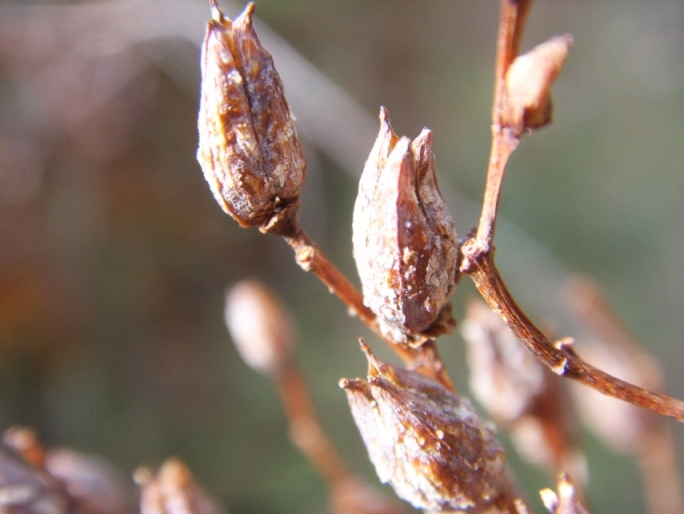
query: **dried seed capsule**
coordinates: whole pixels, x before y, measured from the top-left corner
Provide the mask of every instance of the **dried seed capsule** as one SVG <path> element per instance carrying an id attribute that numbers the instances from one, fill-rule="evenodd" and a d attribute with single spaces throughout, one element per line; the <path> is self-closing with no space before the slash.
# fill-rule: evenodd
<path id="1" fill-rule="evenodd" d="M 226 296 L 225 313 L 225 321 L 240 355 L 247 364 L 255 370 L 266 375 L 273 376 L 281 371 L 290 354 L 293 344 L 293 331 L 291 319 L 276 295 L 266 286 L 255 280 L 244 280 L 232 287 Z"/>
<path id="2" fill-rule="evenodd" d="M 505 483 L 505 454 L 491 426 L 480 420 L 468 401 L 460 398 L 439 384 L 414 372 L 395 368 L 375 358 L 363 341 L 362 346 L 369 361 L 369 375 L 367 381 L 343 379 L 340 384 L 346 392 L 353 416 L 380 479 L 391 484 L 399 496 L 418 508 L 437 511 L 450 510 L 477 510 L 498 504 L 502 499 Z"/>
<path id="3" fill-rule="evenodd" d="M 544 367 L 516 338 L 510 329 L 482 302 L 471 301 L 467 306 L 466 317 L 461 325 L 461 332 L 466 343 L 466 356 L 470 370 L 470 388 L 475 397 L 499 425 L 509 426 L 522 416 L 535 409 L 537 400 L 555 381 L 555 376 Z"/>
<path id="4" fill-rule="evenodd" d="M 440 193 L 435 172 L 434 155 L 432 151 L 432 134 L 427 128 L 412 142 L 406 137 L 398 138 L 390 126 L 386 109 L 382 108 L 380 113 L 381 125 L 380 132 L 362 173 L 353 218 L 353 234 L 354 256 L 361 280 L 365 302 L 378 317 L 382 330 L 396 341 L 414 340 L 420 342 L 419 334 L 435 329 L 435 333 L 447 331 L 452 322 L 448 305 L 456 280 L 458 249 L 454 224 Z"/>
<path id="5" fill-rule="evenodd" d="M 91 455 L 85 455 L 69 449 L 57 449 L 48 452 L 45 462 L 45 469 L 49 475 L 58 481 L 69 495 L 73 504 L 78 505 L 76 511 L 91 514 L 122 514 L 131 511 L 131 505 L 132 495 L 128 488 L 128 482 L 108 463 L 99 457 Z"/>
<path id="6" fill-rule="evenodd" d="M 243 226 L 265 226 L 272 215 L 285 209 L 296 209 L 300 190 L 305 178 L 305 161 L 279 75 L 274 66 L 272 57 L 262 46 L 252 26 L 253 4 L 249 4 L 241 15 L 233 21 L 225 17 L 212 0 L 212 20 L 208 21 L 201 59 L 202 71 L 201 94 L 198 124 L 199 142 L 197 157 L 214 196 L 223 209 Z"/>
<path id="7" fill-rule="evenodd" d="M 170 458 L 165 461 L 156 476 L 147 468 L 140 468 L 135 471 L 134 478 L 140 487 L 140 514 L 222 514 L 223 512 L 195 481 L 189 469 L 183 462 L 176 458 Z"/>
<path id="8" fill-rule="evenodd" d="M 14 426 L 7 429 L 3 434 L 3 444 L 17 453 L 28 463 L 35 468 L 40 469 L 44 468 L 45 462 L 46 449 L 41 442 L 35 429 L 23 426 Z"/>
<path id="9" fill-rule="evenodd" d="M 72 500 L 66 492 L 55 480 L 50 478 L 41 470 L 35 468 L 11 449 L 7 448 L 4 444 L 0 444 L 0 513 L 22 513 L 33 514 L 44 513 L 67 514 L 71 512 Z"/>
<path id="10" fill-rule="evenodd" d="M 505 123 L 513 127 L 519 132 L 529 129 L 535 129 L 550 123 L 552 114 L 551 86 L 562 70 L 570 47 L 573 41 L 571 35 L 565 35 L 552 38 L 515 59 L 506 74 L 507 107 L 504 116 Z"/>
<path id="11" fill-rule="evenodd" d="M 506 427 L 519 455 L 529 462 L 555 471 L 561 469 L 571 471 L 574 476 L 583 479 L 586 475 L 586 463 L 583 455 L 576 447 L 576 425 L 573 411 L 566 393 L 553 373 L 545 367 L 518 341 L 513 333 L 485 303 L 479 301 L 468 304 L 466 317 L 460 328 L 466 343 L 466 355 L 470 370 L 470 387 L 475 397 L 499 426 Z"/>
<path id="12" fill-rule="evenodd" d="M 575 488 L 568 474 L 562 473 L 558 480 L 558 494 L 550 489 L 544 489 L 540 491 L 540 495 L 545 506 L 551 514 L 588 514 L 588 512 L 579 502 Z"/>

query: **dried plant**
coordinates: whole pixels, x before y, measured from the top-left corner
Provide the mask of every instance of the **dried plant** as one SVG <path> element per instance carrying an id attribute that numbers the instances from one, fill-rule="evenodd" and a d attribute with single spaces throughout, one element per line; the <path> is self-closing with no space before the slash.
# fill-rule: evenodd
<path id="1" fill-rule="evenodd" d="M 524 136 L 552 122 L 551 86 L 561 72 L 573 39 L 569 35 L 553 38 L 520 56 L 519 47 L 531 0 L 502 0 L 495 74 L 495 90 L 492 117 L 492 149 L 481 216 L 476 231 L 458 243 L 453 221 L 438 189 L 430 131 L 426 129 L 415 141 L 396 135 L 390 127 L 387 109 L 381 109 L 381 128 L 362 175 L 354 213 L 354 254 L 364 294 L 359 294 L 304 233 L 297 218 L 297 198 L 305 172 L 290 114 L 274 64 L 251 29 L 252 3 L 234 23 L 227 19 L 212 0 L 213 21 L 208 24 L 202 63 L 202 101 L 199 120 L 200 146 L 197 157 L 220 205 L 243 225 L 282 235 L 295 251 L 298 264 L 313 272 L 402 357 L 410 370 L 400 370 L 375 358 L 366 344 L 361 343 L 370 364 L 368 380 L 342 380 L 355 420 L 380 479 L 391 484 L 399 496 L 419 508 L 432 511 L 525 512 L 529 510 L 507 482 L 504 453 L 493 430 L 456 393 L 436 350 L 436 337 L 453 329 L 449 300 L 461 275 L 469 275 L 489 307 L 532 354 L 554 374 L 571 378 L 602 393 L 684 421 L 684 403 L 624 381 L 586 363 L 578 355 L 570 338 L 553 344 L 520 309 L 508 291 L 495 264 L 493 243 L 500 192 L 507 161 Z M 547 371 L 504 346 L 500 335 L 472 335 L 472 347 L 481 354 L 485 346 L 494 358 L 472 358 L 475 390 L 498 422 L 518 433 L 518 440 L 534 441 L 542 462 L 559 472 L 580 471 L 581 457 L 571 435 L 567 402 Z M 258 335 L 269 317 L 279 318 L 266 309 L 253 329 L 254 341 L 242 342 L 250 331 L 238 328 L 242 315 L 228 317 L 236 320 L 233 334 L 247 362 L 260 362 L 251 352 L 271 356 L 256 368 L 282 381 L 290 359 L 278 356 L 288 345 L 278 343 L 278 329 L 271 330 L 272 342 L 265 346 Z M 561 476 L 558 495 L 548 490 L 541 492 L 546 506 L 552 513 L 586 513 L 567 474 Z M 265 164 L 280 155 L 276 174 Z M 293 432 L 298 445 L 308 455 L 312 450 Z M 491 322 L 478 315 L 480 325 Z M 299 419 L 292 405 L 290 417 Z M 242 156 L 254 151 L 254 159 Z"/>
<path id="2" fill-rule="evenodd" d="M 330 503 L 332 512 L 339 514 L 351 513 L 366 514 L 400 514 L 403 509 L 352 475 L 328 438 L 318 419 L 304 379 L 295 362 L 293 351 L 293 323 L 285 308 L 274 293 L 265 285 L 255 280 L 245 280 L 232 287 L 226 297 L 226 323 L 235 344 L 244 361 L 253 369 L 272 378 L 280 394 L 289 422 L 291 439 L 324 479 L 330 490 Z"/>
<path id="3" fill-rule="evenodd" d="M 0 450 L 0 511 L 9 513 L 100 514 L 123 514 L 130 511 L 132 495 L 121 476 L 100 458 L 84 455 L 68 449 L 47 450 L 38 439 L 37 433 L 26 427 L 12 427 L 5 432 Z"/>
<path id="4" fill-rule="evenodd" d="M 651 512 L 680 512 L 684 509 L 669 431 L 659 414 L 684 421 L 684 402 L 663 395 L 660 370 L 620 326 L 595 288 L 582 282 L 565 291 L 571 309 L 597 342 L 587 347 L 567 336 L 555 342 L 534 324 L 508 291 L 494 260 L 494 238 L 503 179 L 509 158 L 524 137 L 551 123 L 553 113 L 552 86 L 562 71 L 573 40 L 569 34 L 552 38 L 521 55 L 520 43 L 532 0 L 501 0 L 492 113 L 492 145 L 479 224 L 459 241 L 454 221 L 439 188 L 431 130 L 425 129 L 413 140 L 392 131 L 387 108 L 380 108 L 380 130 L 364 168 L 353 213 L 353 251 L 361 286 L 360 292 L 301 227 L 299 215 L 301 190 L 306 176 L 306 162 L 293 115 L 272 56 L 263 46 L 253 26 L 254 3 L 233 21 L 224 15 L 216 0 L 209 0 L 211 16 L 202 47 L 198 161 L 218 205 L 243 227 L 279 236 L 293 249 L 298 266 L 316 276 L 403 361 L 404 368 L 382 361 L 360 340 L 369 368 L 366 379 L 340 379 L 353 417 L 380 481 L 392 486 L 398 497 L 427 512 L 449 512 L 526 514 L 532 511 L 509 469 L 497 429 L 508 431 L 518 454 L 558 475 L 557 490 L 540 490 L 543 505 L 553 514 L 585 514 L 586 462 L 577 440 L 574 409 L 558 376 L 576 380 L 576 408 L 589 427 L 611 447 L 640 459 Z M 330 511 L 340 514 L 400 514 L 405 508 L 356 476 L 349 468 L 320 423 L 306 382 L 296 363 L 294 322 L 274 293 L 253 279 L 233 286 L 226 296 L 225 321 L 239 353 L 249 366 L 270 379 L 280 394 L 293 442 L 328 485 Z M 31 429 L 19 427 L 6 431 L 0 453 L 0 512 L 110 514 L 131 511 L 131 494 L 104 462 L 69 450 L 46 450 Z M 144 514 L 217 514 L 223 512 L 195 481 L 186 464 L 172 457 L 155 472 L 143 466 L 133 474 L 139 489 L 139 511 Z M 437 339 L 456 327 L 450 303 L 459 283 L 466 276 L 472 280 L 485 303 L 471 302 L 461 329 L 467 342 L 472 391 L 493 422 L 484 418 L 456 389 L 438 352 Z M 591 365 L 579 356 L 579 350 L 598 366 Z"/>

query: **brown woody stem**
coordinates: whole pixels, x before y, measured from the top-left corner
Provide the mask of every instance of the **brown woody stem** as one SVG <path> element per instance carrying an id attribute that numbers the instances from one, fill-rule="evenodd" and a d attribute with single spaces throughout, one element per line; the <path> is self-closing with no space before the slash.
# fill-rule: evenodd
<path id="1" fill-rule="evenodd" d="M 682 421 L 684 421 L 684 402 L 636 386 L 618 379 L 586 363 L 574 353 L 555 347 L 530 320 L 515 302 L 506 287 L 493 261 L 493 239 L 501 187 L 507 161 L 519 142 L 520 134 L 502 124 L 502 115 L 505 111 L 507 102 L 505 88 L 506 72 L 517 55 L 525 19 L 532 0 L 501 0 L 501 14 L 497 45 L 494 103 L 492 114 L 493 126 L 493 140 L 480 223 L 475 237 L 468 239 L 462 246 L 461 272 L 470 275 L 483 298 L 528 349 L 556 374 L 576 380 L 604 394 Z"/>
<path id="2" fill-rule="evenodd" d="M 357 316 L 375 333 L 403 360 L 406 365 L 420 373 L 439 382 L 450 390 L 455 391 L 454 386 L 447 373 L 437 352 L 436 347 L 433 341 L 429 341 L 418 348 L 412 348 L 402 343 L 393 341 L 380 330 L 375 314 L 364 304 L 362 295 L 335 266 L 305 232 L 299 223 L 295 212 L 285 213 L 280 220 L 277 215 L 262 231 L 275 233 L 282 236 L 295 252 L 295 259 L 302 269 L 312 272 L 328 287 L 329 291 L 339 297 L 353 314 Z"/>
<path id="3" fill-rule="evenodd" d="M 280 373 L 274 377 L 289 420 L 291 437 L 293 442 L 332 488 L 336 485 L 347 482 L 353 477 L 327 437 L 318 420 L 305 383 L 295 363 L 289 362 Z"/>
<path id="4" fill-rule="evenodd" d="M 482 210 L 476 238 L 483 250 L 489 250 L 490 245 L 494 234 L 499 198 L 506 165 L 510 156 L 520 142 L 511 129 L 493 125 L 493 140 L 487 176 Z"/>
<path id="5" fill-rule="evenodd" d="M 492 145 L 486 182 L 485 193 L 481 215 L 477 233 L 477 240 L 484 250 L 488 250 L 494 233 L 501 187 L 508 159 L 519 143 L 519 135 L 513 129 L 506 127 L 502 121 L 502 115 L 505 111 L 507 101 L 505 91 L 506 74 L 509 67 L 519 52 L 519 47 L 525 20 L 532 0 L 501 0 L 501 11 L 497 43 L 497 51 L 495 69 L 495 78 L 494 97 L 492 113 Z"/>
<path id="6" fill-rule="evenodd" d="M 494 105 L 492 113 L 492 121 L 494 126 L 502 126 L 501 120 L 505 99 L 505 80 L 507 70 L 519 52 L 520 43 L 524 26 L 532 0 L 501 0 L 501 10 L 497 42 L 497 51 L 495 69 L 495 78 Z"/>
<path id="7" fill-rule="evenodd" d="M 543 363 L 560 376 L 573 379 L 604 394 L 676 419 L 684 422 L 684 402 L 669 397 L 658 393 L 653 393 L 612 376 L 588 364 L 575 355 L 556 348 L 532 322 L 516 303 L 507 289 L 493 261 L 493 253 L 489 251 L 482 252 L 474 238 L 464 242 L 462 249 L 467 267 L 462 267 L 461 271 L 468 274 L 472 279 L 481 295 L 490 307 L 514 333 L 521 342 Z"/>

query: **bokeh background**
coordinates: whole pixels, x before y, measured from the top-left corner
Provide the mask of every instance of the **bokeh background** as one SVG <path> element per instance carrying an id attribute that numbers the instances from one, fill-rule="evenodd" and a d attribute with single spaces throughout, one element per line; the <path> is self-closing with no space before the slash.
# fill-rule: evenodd
<path id="1" fill-rule="evenodd" d="M 104 0 L 96 2 L 0 2 L 0 429 L 19 423 L 34 426 L 49 445 L 66 445 L 107 458 L 127 477 L 140 464 L 156 465 L 172 454 L 183 458 L 210 493 L 234 513 L 325 513 L 327 492 L 316 474 L 288 442 L 286 423 L 273 385 L 240 362 L 222 321 L 225 287 L 247 276 L 263 279 L 285 299 L 298 324 L 298 356 L 325 426 L 353 470 L 376 483 L 337 379 L 364 375 L 365 362 L 355 340 L 364 335 L 384 357 L 385 350 L 314 277 L 300 271 L 283 241 L 239 228 L 214 202 L 195 159 L 199 45 L 209 10 L 205 0 Z M 564 335 L 574 333 L 557 297 L 560 285 L 569 273 L 581 272 L 594 277 L 629 330 L 664 366 L 669 394 L 684 398 L 684 272 L 684 3 L 678 0 L 616 0 L 568 2 L 537 0 L 524 39 L 524 50 L 558 33 L 573 33 L 576 42 L 555 91 L 555 124 L 524 140 L 514 155 L 504 184 L 497 259 L 514 294 L 534 318 Z M 388 106 L 395 131 L 415 137 L 424 125 L 434 130 L 440 182 L 462 236 L 475 224 L 487 161 L 497 2 L 478 0 L 385 1 L 259 0 L 257 9 L 262 37 L 274 55 L 297 118 L 309 165 L 302 215 L 305 227 L 333 260 L 356 282 L 351 252 L 351 217 L 358 175 L 373 142 L 379 105 Z M 644 512 L 638 469 L 629 458 L 614 455 L 585 433 L 590 473 L 589 497 L 594 512 Z M 441 352 L 461 391 L 468 391 L 462 339 L 457 332 L 440 341 Z M 513 455 L 509 459 L 529 497 L 555 479 L 521 463 Z M 457 317 L 475 290 L 464 280 L 453 300 Z M 672 423 L 683 465 L 684 429 Z M 236 15 L 242 6 L 223 2 L 227 15 Z"/>

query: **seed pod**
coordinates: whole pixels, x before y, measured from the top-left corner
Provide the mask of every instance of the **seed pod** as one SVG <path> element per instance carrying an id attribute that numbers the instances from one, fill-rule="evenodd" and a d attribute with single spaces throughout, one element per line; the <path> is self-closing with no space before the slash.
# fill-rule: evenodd
<path id="1" fill-rule="evenodd" d="M 470 371 L 470 388 L 476 398 L 498 425 L 507 429 L 519 455 L 529 462 L 554 470 L 562 469 L 569 471 L 580 480 L 586 476 L 586 464 L 583 454 L 576 448 L 576 426 L 574 412 L 567 396 L 556 376 L 539 362 L 516 338 L 512 332 L 486 304 L 479 302 L 469 302 L 461 331 L 466 343 L 466 355 Z"/>
<path id="2" fill-rule="evenodd" d="M 362 347 L 369 361 L 369 375 L 367 381 L 343 379 L 339 384 L 346 392 L 353 416 L 380 480 L 391 484 L 399 496 L 417 508 L 436 511 L 453 510 L 477 510 L 498 504 L 502 499 L 505 483 L 505 454 L 490 425 L 481 421 L 468 401 L 460 398 L 439 384 L 412 371 L 395 368 L 375 358 L 363 341 Z"/>
<path id="3" fill-rule="evenodd" d="M 92 514 L 123 514 L 131 511 L 131 505 L 132 495 L 128 488 L 128 482 L 108 463 L 98 456 L 85 455 L 69 449 L 57 449 L 48 452 L 45 461 L 45 469 L 52 478 L 58 481 L 69 495 L 73 504 L 78 506 L 77 512 Z"/>
<path id="4" fill-rule="evenodd" d="M 471 301 L 467 306 L 466 317 L 461 325 L 461 332 L 466 343 L 466 356 L 470 371 L 470 388 L 475 397 L 499 425 L 509 426 L 522 416 L 535 409 L 537 400 L 554 381 L 554 375 L 545 368 L 524 346 L 520 344 L 510 329 L 484 303 Z"/>
<path id="5" fill-rule="evenodd" d="M 280 78 L 274 66 L 272 57 L 262 46 L 252 26 L 254 4 L 250 3 L 239 17 L 232 21 L 223 15 L 214 0 L 212 0 L 212 20 L 208 21 L 201 59 L 202 74 L 200 107 L 198 120 L 199 142 L 197 158 L 213 193 L 220 206 L 244 227 L 265 226 L 273 215 L 286 209 L 296 209 L 300 190 L 305 178 L 305 161 Z"/>
<path id="6" fill-rule="evenodd" d="M 453 325 L 448 304 L 456 281 L 458 249 L 454 224 L 439 190 L 436 175 L 431 133 L 427 128 L 412 142 L 406 137 L 398 138 L 389 124 L 387 109 L 382 108 L 380 113 L 381 125 L 380 132 L 364 168 L 354 209 L 353 232 L 354 255 L 363 288 L 364 301 L 378 317 L 382 330 L 396 341 L 410 341 L 421 343 L 419 335 L 434 329 L 431 335 L 450 330 Z"/>
<path id="7" fill-rule="evenodd" d="M 525 130 L 539 128 L 551 122 L 552 113 L 551 86 L 562 70 L 570 47 L 573 41 L 571 35 L 565 35 L 552 38 L 515 59 L 509 68 L 506 74 L 507 106 L 504 116 L 505 123 L 515 128 L 521 133 Z"/>
<path id="8" fill-rule="evenodd" d="M 545 506 L 551 514 L 588 514 L 588 512 L 581 504 L 578 499 L 574 485 L 568 474 L 562 473 L 558 480 L 558 494 L 550 489 L 544 489 L 540 491 L 540 495 Z"/>
<path id="9" fill-rule="evenodd" d="M 35 468 L 24 460 L 21 456 L 2 444 L 0 448 L 0 513 L 18 513 L 35 514 L 44 513 L 67 514 L 71 512 L 72 500 L 63 488 L 53 479 L 49 477 L 41 470 Z"/>
<path id="10" fill-rule="evenodd" d="M 140 487 L 140 514 L 220 514 L 224 513 L 195 481 L 188 467 L 179 458 L 169 458 L 163 464 L 155 476 L 149 469 L 141 467 L 134 472 L 134 479 Z"/>
<path id="11" fill-rule="evenodd" d="M 9 428 L 3 433 L 2 440 L 3 444 L 19 455 L 28 463 L 36 469 L 43 469 L 45 464 L 46 449 L 41 442 L 35 429 L 24 426 L 14 426 Z"/>
<path id="12" fill-rule="evenodd" d="M 291 320 L 277 296 L 266 286 L 255 280 L 244 280 L 232 287 L 226 296 L 225 313 L 226 325 L 243 360 L 256 371 L 271 376 L 280 372 L 290 355 L 293 344 L 293 329 Z"/>

